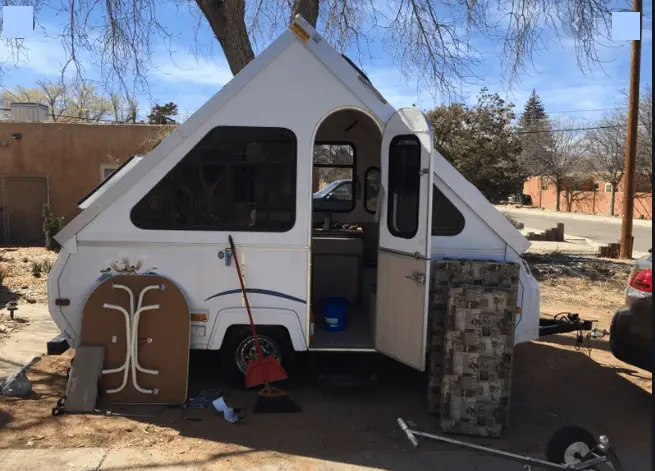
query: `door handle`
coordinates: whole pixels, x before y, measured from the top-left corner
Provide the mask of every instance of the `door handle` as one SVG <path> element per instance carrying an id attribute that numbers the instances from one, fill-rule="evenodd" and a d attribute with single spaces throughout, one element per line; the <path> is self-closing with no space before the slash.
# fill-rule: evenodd
<path id="1" fill-rule="evenodd" d="M 221 260 L 225 259 L 225 265 L 227 266 L 231 266 L 232 252 L 230 248 L 228 248 L 224 250 L 226 251 L 219 251 L 217 255 L 220 261 Z"/>
<path id="2" fill-rule="evenodd" d="M 406 278 L 420 284 L 425 284 L 426 282 L 426 277 L 424 273 L 416 272 L 412 273 L 412 275 L 405 276 L 405 279 Z"/>

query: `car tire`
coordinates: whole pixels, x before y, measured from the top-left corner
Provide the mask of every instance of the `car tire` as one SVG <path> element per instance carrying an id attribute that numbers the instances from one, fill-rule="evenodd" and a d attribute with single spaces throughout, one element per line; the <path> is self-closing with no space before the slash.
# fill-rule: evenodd
<path id="1" fill-rule="evenodd" d="M 232 328 L 228 333 L 221 349 L 221 360 L 223 373 L 232 378 L 243 380 L 247 365 L 247 356 L 255 360 L 254 340 L 250 327 L 246 326 Z M 294 369 L 296 362 L 296 353 L 285 328 L 274 326 L 260 326 L 256 328 L 258 338 L 265 357 L 273 354 L 288 374 Z"/>

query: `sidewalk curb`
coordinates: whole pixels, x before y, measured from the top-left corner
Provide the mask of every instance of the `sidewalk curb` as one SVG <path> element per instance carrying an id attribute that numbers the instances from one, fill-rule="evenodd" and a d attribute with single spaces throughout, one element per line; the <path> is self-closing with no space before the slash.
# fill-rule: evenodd
<path id="1" fill-rule="evenodd" d="M 621 224 L 622 218 L 620 217 L 613 217 L 605 215 L 580 213 L 572 213 L 563 211 L 543 210 L 541 208 L 533 207 L 522 207 L 518 208 L 514 206 L 501 206 L 495 205 L 496 209 L 503 213 L 530 214 L 535 216 L 558 217 L 564 220 L 566 219 L 583 220 L 601 222 L 605 222 L 613 224 Z M 633 219 L 633 226 L 652 228 L 652 220 L 640 219 Z"/>
<path id="2" fill-rule="evenodd" d="M 564 236 L 565 242 L 568 240 L 584 240 L 586 244 L 594 248 L 598 248 L 608 245 L 585 237 L 568 234 L 565 233 Z M 538 233 L 543 233 L 546 231 L 532 228 L 528 228 L 524 227 L 523 231 L 527 233 L 531 232 Z M 637 251 L 633 251 L 632 258 L 636 259 L 647 255 L 647 253 Z"/>

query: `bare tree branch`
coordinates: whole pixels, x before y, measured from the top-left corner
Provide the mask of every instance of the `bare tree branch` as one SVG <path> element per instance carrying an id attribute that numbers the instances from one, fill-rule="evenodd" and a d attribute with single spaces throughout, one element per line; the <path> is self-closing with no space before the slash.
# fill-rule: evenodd
<path id="1" fill-rule="evenodd" d="M 362 62 L 369 44 L 381 38 L 405 78 L 415 80 L 418 87 L 451 94 L 461 83 L 476 82 L 475 67 L 483 58 L 474 46 L 482 37 L 501 42 L 504 52 L 502 60 L 505 80 L 510 84 L 529 68 L 537 54 L 548 45 L 546 33 L 554 31 L 576 48 L 579 66 L 585 71 L 601 63 L 597 47 L 608 34 L 613 0 L 387 0 L 386 4 L 373 0 L 194 0 L 166 0 L 168 4 L 180 6 L 179 14 L 196 15 L 195 36 L 201 30 L 204 18 L 223 51 L 232 72 L 236 74 L 254 58 L 255 54 L 284 29 L 295 14 L 301 14 L 312 24 L 316 25 L 323 36 L 341 52 L 354 51 Z M 148 72 L 153 66 L 151 59 L 156 47 L 162 43 L 169 48 L 176 37 L 160 21 L 159 8 L 162 0 L 62 0 L 61 6 L 53 9 L 66 20 L 65 27 L 55 35 L 62 41 L 66 54 L 62 75 L 72 68 L 78 80 L 85 80 L 90 67 L 97 67 L 105 84 L 118 85 L 124 95 L 132 95 L 136 88 L 148 90 Z M 6 65 L 17 61 L 21 51 L 19 43 L 5 49 L 0 58 L 0 76 L 7 73 Z M 41 8 L 47 0 L 20 0 Z M 197 53 L 204 49 L 199 42 L 192 47 Z"/>

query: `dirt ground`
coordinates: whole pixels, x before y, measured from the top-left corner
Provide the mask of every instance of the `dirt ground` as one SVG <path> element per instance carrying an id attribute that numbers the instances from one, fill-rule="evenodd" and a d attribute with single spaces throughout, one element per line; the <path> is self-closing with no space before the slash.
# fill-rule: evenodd
<path id="1" fill-rule="evenodd" d="M 302 407 L 301 414 L 271 415 L 250 413 L 242 423 L 230 424 L 211 409 L 184 409 L 156 406 L 124 407 L 111 410 L 147 415 L 136 418 L 95 415 L 66 415 L 55 417 L 50 412 L 66 387 L 66 370 L 73 356 L 71 351 L 61 357 L 45 357 L 32 371 L 30 378 L 34 383 L 34 395 L 27 399 L 0 398 L 0 448 L 43 447 L 154 447 L 179 462 L 230 453 L 242 454 L 253 453 L 252 466 L 265 459 L 256 450 L 285 455 L 291 461 L 311 457 L 336 461 L 347 460 L 350 452 L 363 450 L 408 451 L 408 442 L 396 427 L 396 417 L 412 420 L 423 430 L 438 432 L 436 420 L 426 413 L 426 376 L 386 358 L 372 354 L 303 357 L 307 365 L 305 374 L 286 386 L 294 401 Z M 550 435 L 565 424 L 580 424 L 596 434 L 607 434 L 620 452 L 640 452 L 650 449 L 652 374 L 616 361 L 609 350 L 607 339 L 587 341 L 577 350 L 575 334 L 556 336 L 517 346 L 515 357 L 510 425 L 501 439 L 474 439 L 479 443 L 519 452 L 543 452 Z M 592 269 L 602 271 L 593 280 L 571 260 L 559 261 L 550 258 L 530 259 L 542 287 L 542 311 L 551 315 L 564 311 L 577 312 L 584 318 L 598 319 L 599 329 L 608 328 L 611 315 L 623 302 L 623 292 L 630 265 L 616 262 L 600 263 Z M 257 394 L 217 376 L 217 356 L 211 352 L 194 352 L 191 359 L 189 393 L 191 398 L 206 388 L 228 387 L 228 404 L 251 411 Z M 365 382 L 357 387 L 329 386 L 321 381 L 321 372 L 345 371 L 377 374 L 377 380 Z M 559 262 L 565 268 L 575 267 L 571 271 L 557 269 Z M 427 442 L 422 448 L 440 447 Z"/>
<path id="2" fill-rule="evenodd" d="M 56 258 L 56 253 L 47 251 L 43 248 L 33 247 L 22 247 L 20 248 L 0 248 L 0 308 L 4 308 L 8 302 L 15 301 L 18 305 L 26 303 L 47 303 L 47 276 Z M 5 309 L 0 314 L 0 341 L 29 324 L 29 319 L 21 317 L 20 306 L 13 319 Z"/>

